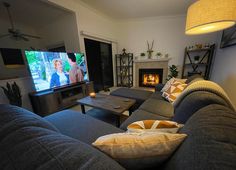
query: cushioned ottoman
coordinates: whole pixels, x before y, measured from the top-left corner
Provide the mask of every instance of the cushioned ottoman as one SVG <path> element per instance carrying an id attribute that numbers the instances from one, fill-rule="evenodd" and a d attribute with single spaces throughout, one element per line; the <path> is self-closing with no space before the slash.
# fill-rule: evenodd
<path id="1" fill-rule="evenodd" d="M 45 119 L 51 123 L 63 134 L 81 141 L 85 143 L 90 144 L 94 142 L 98 137 L 109 134 L 114 133 L 119 133 L 124 132 L 124 131 L 118 128 L 107 123 L 103 122 L 85 114 L 83 114 L 79 112 L 71 110 L 65 110 L 50 115 L 43 118 Z M 69 121 L 69 126 L 68 124 Z"/>
<path id="2" fill-rule="evenodd" d="M 136 101 L 135 105 L 133 107 L 132 105 L 131 111 L 133 111 L 140 107 L 139 106 L 153 94 L 153 92 L 149 91 L 141 90 L 126 88 L 120 88 L 110 93 L 110 95 L 124 97 L 132 99 L 135 99 Z"/>

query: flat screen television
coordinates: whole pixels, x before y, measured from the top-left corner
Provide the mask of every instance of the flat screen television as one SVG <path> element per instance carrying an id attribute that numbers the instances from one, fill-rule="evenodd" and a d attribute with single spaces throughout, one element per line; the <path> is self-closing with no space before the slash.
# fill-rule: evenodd
<path id="1" fill-rule="evenodd" d="M 55 89 L 63 87 L 81 82 L 82 82 L 88 79 L 87 74 L 86 64 L 84 59 L 84 55 L 81 53 L 72 53 L 56 52 L 34 51 L 25 51 L 25 54 L 31 74 L 35 86 L 36 92 L 51 89 Z"/>

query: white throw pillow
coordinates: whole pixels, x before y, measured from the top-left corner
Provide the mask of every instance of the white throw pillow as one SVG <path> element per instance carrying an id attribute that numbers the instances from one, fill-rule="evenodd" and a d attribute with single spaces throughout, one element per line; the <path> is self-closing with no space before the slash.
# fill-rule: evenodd
<path id="1" fill-rule="evenodd" d="M 100 150 L 118 161 L 122 165 L 128 169 L 147 169 L 151 167 L 156 166 L 160 164 L 171 156 L 171 155 L 183 141 L 187 135 L 185 134 L 160 133 L 151 132 L 147 132 L 143 133 L 118 133 L 102 136 L 97 139 L 92 145 Z"/>

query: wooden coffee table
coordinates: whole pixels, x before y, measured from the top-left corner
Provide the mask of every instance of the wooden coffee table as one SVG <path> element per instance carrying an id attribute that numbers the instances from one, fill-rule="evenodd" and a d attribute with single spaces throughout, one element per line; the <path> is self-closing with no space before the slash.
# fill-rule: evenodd
<path id="1" fill-rule="evenodd" d="M 77 101 L 81 106 L 82 113 L 86 114 L 85 113 L 85 105 L 88 106 L 108 111 L 115 115 L 117 115 L 117 126 L 121 125 L 120 124 L 120 117 L 124 111 L 129 111 L 129 114 L 131 114 L 130 108 L 135 104 L 136 100 L 127 98 L 114 96 L 102 94 L 96 94 L 96 96 L 95 98 L 91 98 L 90 96 L 83 98 Z"/>

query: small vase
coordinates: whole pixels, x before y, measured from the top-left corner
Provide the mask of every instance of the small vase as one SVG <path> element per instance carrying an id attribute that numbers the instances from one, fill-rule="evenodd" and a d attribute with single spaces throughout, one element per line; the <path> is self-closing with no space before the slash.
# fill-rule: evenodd
<path id="1" fill-rule="evenodd" d="M 151 59 L 152 57 L 152 53 L 150 51 L 148 54 L 148 59 Z"/>

